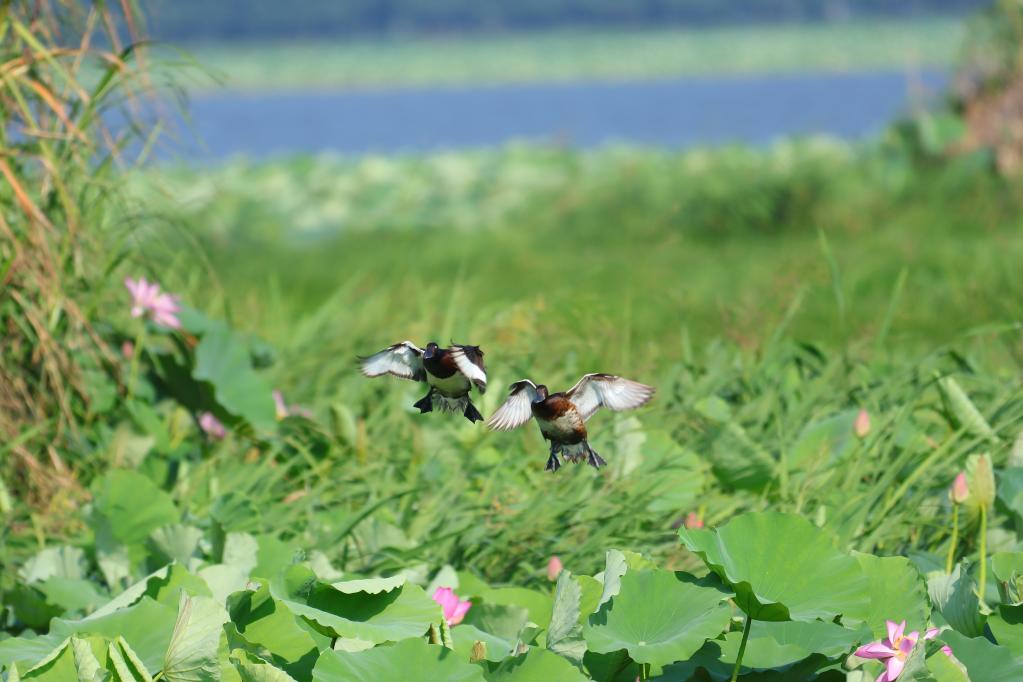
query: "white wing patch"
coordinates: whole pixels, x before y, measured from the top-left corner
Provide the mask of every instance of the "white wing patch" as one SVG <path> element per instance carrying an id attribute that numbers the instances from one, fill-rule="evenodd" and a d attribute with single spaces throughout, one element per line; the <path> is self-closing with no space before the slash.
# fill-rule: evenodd
<path id="1" fill-rule="evenodd" d="M 601 407 L 617 411 L 633 409 L 642 406 L 652 398 L 655 392 L 653 387 L 617 376 L 605 374 L 586 374 L 566 394 L 585 421 Z"/>
<path id="2" fill-rule="evenodd" d="M 511 385 L 510 395 L 486 423 L 487 427 L 493 430 L 506 431 L 519 427 L 528 421 L 532 416 L 531 404 L 537 397 L 536 385 L 531 380 L 521 380 Z"/>
<path id="3" fill-rule="evenodd" d="M 423 350 L 419 348 L 409 341 L 404 341 L 365 358 L 360 358 L 360 368 L 363 374 L 368 377 L 375 377 L 389 374 L 398 377 L 418 381 L 424 381 L 426 377 L 422 358 Z"/>
<path id="4" fill-rule="evenodd" d="M 481 394 L 485 393 L 487 384 L 487 379 L 485 371 L 483 367 L 482 354 L 478 349 L 459 346 L 453 346 L 450 352 L 458 370 L 475 385 Z"/>

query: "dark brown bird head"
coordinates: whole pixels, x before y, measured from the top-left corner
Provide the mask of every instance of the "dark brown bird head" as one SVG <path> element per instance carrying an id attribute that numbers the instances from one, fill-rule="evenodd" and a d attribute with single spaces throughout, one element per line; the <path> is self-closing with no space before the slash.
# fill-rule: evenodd
<path id="1" fill-rule="evenodd" d="M 439 350 L 438 344 L 434 342 L 429 342 L 426 346 L 423 356 L 426 359 L 430 359 L 434 357 Z"/>
<path id="2" fill-rule="evenodd" d="M 533 402 L 537 403 L 542 402 L 548 398 L 548 388 L 544 385 L 536 385 L 536 398 Z"/>

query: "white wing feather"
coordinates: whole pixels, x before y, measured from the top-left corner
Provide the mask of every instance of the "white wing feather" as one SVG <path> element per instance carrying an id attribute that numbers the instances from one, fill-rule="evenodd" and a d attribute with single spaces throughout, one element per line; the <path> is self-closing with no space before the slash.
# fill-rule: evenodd
<path id="1" fill-rule="evenodd" d="M 595 373 L 584 375 L 566 394 L 585 421 L 601 407 L 617 411 L 633 409 L 642 406 L 652 398 L 655 391 L 653 387 L 613 375 Z"/>
<path id="2" fill-rule="evenodd" d="M 537 397 L 536 385 L 531 380 L 521 380 L 511 385 L 510 395 L 506 400 L 490 418 L 486 424 L 492 430 L 506 431 L 519 427 L 528 421 L 532 416 L 531 404 Z"/>
<path id="3" fill-rule="evenodd" d="M 453 346 L 451 352 L 452 358 L 460 372 L 476 385 L 481 394 L 485 393 L 487 384 L 487 379 L 485 370 L 473 361 L 467 353 L 465 348 L 461 346 Z"/>
<path id="4" fill-rule="evenodd" d="M 422 350 L 409 341 L 404 341 L 365 358 L 360 358 L 360 367 L 363 374 L 368 377 L 375 377 L 389 374 L 395 376 L 416 381 L 425 381 L 425 372 L 423 365 Z"/>

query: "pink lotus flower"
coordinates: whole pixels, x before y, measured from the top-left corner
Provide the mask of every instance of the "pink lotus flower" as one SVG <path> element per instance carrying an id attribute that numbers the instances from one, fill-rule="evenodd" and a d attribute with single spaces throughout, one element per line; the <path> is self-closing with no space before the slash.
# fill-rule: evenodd
<path id="1" fill-rule="evenodd" d="M 855 420 L 853 429 L 856 437 L 861 439 L 866 438 L 870 431 L 871 427 L 871 423 L 869 414 L 866 409 L 860 409 Z"/>
<path id="2" fill-rule="evenodd" d="M 923 640 L 929 640 L 935 638 L 940 632 L 940 628 L 929 628 L 924 635 Z M 953 653 L 951 647 L 947 645 L 943 645 L 940 649 L 942 653 L 951 658 L 953 658 Z"/>
<path id="3" fill-rule="evenodd" d="M 887 632 L 888 636 L 883 640 L 862 646 L 855 651 L 855 655 L 861 658 L 885 660 L 886 669 L 874 682 L 894 682 L 901 674 L 909 657 L 920 638 L 916 630 L 905 635 L 906 620 L 898 624 L 893 621 L 886 621 Z M 937 636 L 941 630 L 937 628 L 931 628 L 925 631 L 923 640 L 930 640 Z M 946 645 L 940 650 L 948 656 L 952 657 L 952 649 Z"/>
<path id="4" fill-rule="evenodd" d="M 969 490 L 967 478 L 964 472 L 960 472 L 955 479 L 949 493 L 951 500 L 956 504 L 962 504 L 969 498 Z"/>
<path id="5" fill-rule="evenodd" d="M 704 527 L 704 523 L 700 515 L 695 512 L 690 512 L 686 515 L 684 524 L 687 529 L 699 529 Z"/>
<path id="6" fill-rule="evenodd" d="M 563 564 L 559 557 L 554 554 L 550 559 L 547 566 L 547 576 L 549 580 L 553 581 L 557 580 L 563 569 Z"/>
<path id="7" fill-rule="evenodd" d="M 200 414 L 198 420 L 199 426 L 211 439 L 220 440 L 226 436 L 226 430 L 223 424 L 211 413 L 207 411 Z"/>
<path id="8" fill-rule="evenodd" d="M 172 329 L 177 329 L 181 326 L 176 314 L 181 311 L 175 296 L 165 293 L 161 293 L 159 285 L 155 283 L 150 283 L 144 278 L 139 278 L 137 281 L 126 277 L 125 284 L 132 296 L 131 316 L 138 317 L 149 314 L 155 323 L 161 326 Z"/>
<path id="9" fill-rule="evenodd" d="M 438 587 L 432 596 L 433 600 L 441 605 L 445 620 L 449 626 L 453 626 L 461 622 L 471 606 L 471 601 L 461 601 L 451 588 L 443 587 Z"/>
<path id="10" fill-rule="evenodd" d="M 877 678 L 876 682 L 892 682 L 899 677 L 919 637 L 919 633 L 915 631 L 904 635 L 906 624 L 905 620 L 898 624 L 893 621 L 886 621 L 888 635 L 885 639 L 862 646 L 855 651 L 855 655 L 861 658 L 885 660 L 886 670 Z"/>

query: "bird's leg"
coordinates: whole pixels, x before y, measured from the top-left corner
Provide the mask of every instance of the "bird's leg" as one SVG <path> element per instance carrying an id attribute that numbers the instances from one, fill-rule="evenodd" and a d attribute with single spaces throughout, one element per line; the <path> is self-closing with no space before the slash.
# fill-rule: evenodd
<path id="1" fill-rule="evenodd" d="M 434 389 L 431 387 L 426 396 L 417 401 L 413 406 L 419 409 L 421 413 L 427 413 L 433 410 L 432 396 L 433 396 Z"/>
<path id="2" fill-rule="evenodd" d="M 594 450 L 589 446 L 588 442 L 584 441 L 588 454 L 587 463 L 598 469 L 602 466 L 606 466 L 607 462 Z"/>
<path id="3" fill-rule="evenodd" d="M 557 456 L 559 451 L 561 450 L 561 446 L 552 440 L 551 442 L 550 455 L 545 468 L 546 471 L 556 472 L 561 467 L 561 463 Z"/>
<path id="4" fill-rule="evenodd" d="M 470 422 L 482 421 L 483 417 L 471 401 L 468 396 L 465 397 L 466 405 L 463 414 Z"/>

